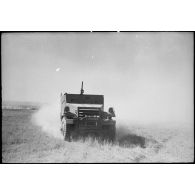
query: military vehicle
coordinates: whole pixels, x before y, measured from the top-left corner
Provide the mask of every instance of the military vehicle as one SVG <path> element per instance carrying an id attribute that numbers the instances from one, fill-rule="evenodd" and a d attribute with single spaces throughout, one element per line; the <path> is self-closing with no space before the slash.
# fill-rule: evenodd
<path id="1" fill-rule="evenodd" d="M 113 142 L 115 140 L 116 128 L 116 121 L 112 119 L 115 115 L 114 109 L 111 106 L 106 113 L 104 110 L 104 95 L 94 95 L 84 94 L 83 85 L 83 81 L 82 83 L 81 90 L 80 94 L 70 94 L 66 93 L 61 95 L 61 111 L 60 115 L 61 123 L 61 131 L 65 140 L 68 141 L 75 140 L 79 138 L 83 138 L 90 137 L 97 138 L 101 140 L 105 140 Z"/>

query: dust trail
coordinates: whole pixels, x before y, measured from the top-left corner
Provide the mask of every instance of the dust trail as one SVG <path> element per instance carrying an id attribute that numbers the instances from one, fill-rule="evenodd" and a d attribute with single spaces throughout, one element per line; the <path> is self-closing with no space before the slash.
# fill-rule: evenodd
<path id="1" fill-rule="evenodd" d="M 146 158 L 139 161 L 142 162 L 192 162 L 194 158 L 194 137 L 193 124 L 187 123 L 170 123 L 142 124 L 141 123 L 137 124 L 132 123 L 127 126 L 119 126 L 117 130 L 118 138 L 120 144 L 132 149 L 133 145 L 141 146 L 139 148 L 145 148 L 142 151 Z M 138 148 L 135 150 L 139 150 Z"/>
<path id="2" fill-rule="evenodd" d="M 60 112 L 59 103 L 53 102 L 54 103 L 47 104 L 42 106 L 38 111 L 38 112 L 33 115 L 33 122 L 37 125 L 42 127 L 42 130 L 50 135 L 54 136 L 54 137 L 62 139 L 62 136 L 60 130 Z"/>

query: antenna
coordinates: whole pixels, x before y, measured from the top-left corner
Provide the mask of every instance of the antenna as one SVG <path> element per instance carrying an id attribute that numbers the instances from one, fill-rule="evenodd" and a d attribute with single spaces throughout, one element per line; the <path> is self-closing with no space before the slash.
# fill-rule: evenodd
<path id="1" fill-rule="evenodd" d="M 84 92 L 83 87 L 83 82 L 82 80 L 81 91 L 81 96 Z"/>

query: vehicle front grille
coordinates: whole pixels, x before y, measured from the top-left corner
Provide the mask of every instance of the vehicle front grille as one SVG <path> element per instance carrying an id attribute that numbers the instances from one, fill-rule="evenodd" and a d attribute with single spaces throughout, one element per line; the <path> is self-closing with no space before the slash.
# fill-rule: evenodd
<path id="1" fill-rule="evenodd" d="M 100 108 L 94 107 L 78 107 L 78 116 L 79 118 L 88 117 L 99 117 L 100 115 Z"/>

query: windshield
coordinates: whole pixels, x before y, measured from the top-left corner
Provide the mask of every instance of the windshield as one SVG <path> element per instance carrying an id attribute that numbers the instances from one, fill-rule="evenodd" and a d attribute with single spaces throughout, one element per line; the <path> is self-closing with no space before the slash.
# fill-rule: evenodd
<path id="1" fill-rule="evenodd" d="M 92 95 L 86 94 L 88 95 L 72 94 L 65 94 L 66 103 L 77 104 L 95 104 L 93 105 L 98 104 L 104 104 L 104 99 L 103 95 Z"/>

